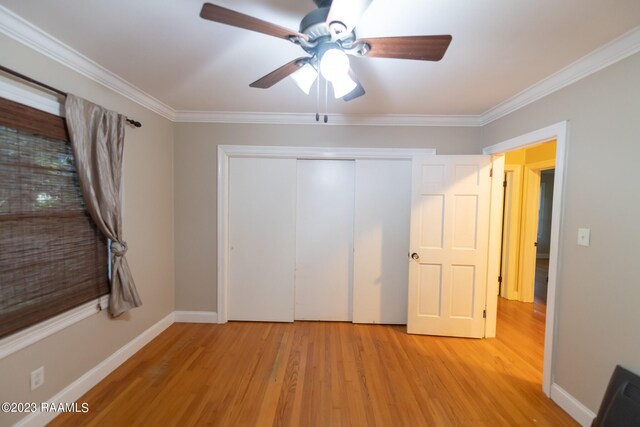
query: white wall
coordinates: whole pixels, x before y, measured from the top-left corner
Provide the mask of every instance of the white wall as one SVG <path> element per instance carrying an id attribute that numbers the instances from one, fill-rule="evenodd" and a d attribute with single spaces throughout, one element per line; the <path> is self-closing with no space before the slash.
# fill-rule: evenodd
<path id="1" fill-rule="evenodd" d="M 142 122 L 144 127 L 137 129 L 127 128 L 125 144 L 124 177 L 125 202 L 124 221 L 124 234 L 129 246 L 127 257 L 144 306 L 113 320 L 104 312 L 92 316 L 31 346 L 0 360 L 0 402 L 45 402 L 142 332 L 174 310 L 173 173 L 173 123 L 153 113 L 4 36 L 0 36 L 1 64 L 65 91 L 71 92 Z M 41 366 L 45 367 L 45 385 L 33 392 L 29 390 L 29 372 Z M 0 413 L 0 425 L 11 425 L 24 415 Z"/>
<path id="2" fill-rule="evenodd" d="M 640 53 L 630 57 L 482 128 L 482 143 L 486 146 L 565 120 L 570 121 L 560 250 L 558 292 L 556 302 L 558 311 L 555 356 L 554 382 L 572 395 L 594 412 L 598 409 L 610 376 L 616 364 L 621 364 L 640 375 L 640 268 L 638 244 L 640 237 L 640 188 L 638 174 L 640 150 Z M 591 228 L 591 247 L 579 247 L 576 243 L 578 227 Z"/>

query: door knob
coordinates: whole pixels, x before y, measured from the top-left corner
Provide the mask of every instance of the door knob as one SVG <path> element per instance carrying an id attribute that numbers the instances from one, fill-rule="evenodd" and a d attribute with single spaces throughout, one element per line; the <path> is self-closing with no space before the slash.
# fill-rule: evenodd
<path id="1" fill-rule="evenodd" d="M 411 258 L 414 260 L 419 260 L 419 258 L 420 258 L 418 254 L 414 252 L 414 253 L 411 254 Z"/>

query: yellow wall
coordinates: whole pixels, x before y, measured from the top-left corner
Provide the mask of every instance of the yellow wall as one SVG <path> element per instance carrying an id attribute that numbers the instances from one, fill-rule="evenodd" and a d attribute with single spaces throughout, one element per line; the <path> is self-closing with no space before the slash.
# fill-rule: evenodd
<path id="1" fill-rule="evenodd" d="M 535 163 L 555 159 L 556 153 L 556 140 L 548 142 L 529 148 L 525 148 L 507 153 L 505 157 L 505 165 L 521 165 Z"/>
<path id="2" fill-rule="evenodd" d="M 556 156 L 556 141 L 554 140 L 539 145 L 510 152 L 505 155 L 505 170 L 514 170 L 514 180 L 513 184 L 515 189 L 512 193 L 510 216 L 508 223 L 509 231 L 505 234 L 508 238 L 504 247 L 508 254 L 503 254 L 503 270 L 502 274 L 505 279 L 504 285 L 501 295 L 509 299 L 514 299 L 527 302 L 531 299 L 528 291 L 523 290 L 522 275 L 528 271 L 522 263 L 524 257 L 529 255 L 522 252 L 522 241 L 525 231 L 525 210 L 527 206 L 527 183 L 525 177 L 526 166 L 545 161 L 554 161 Z M 525 283 L 530 279 L 526 276 Z M 530 198 L 529 203 L 534 203 Z"/>
<path id="3" fill-rule="evenodd" d="M 526 153 L 527 149 L 522 149 L 506 153 L 505 158 L 505 165 L 523 165 L 526 160 Z"/>
<path id="4" fill-rule="evenodd" d="M 526 149 L 526 164 L 536 163 L 542 161 L 555 160 L 556 154 L 556 142 L 555 140 L 537 146 Z"/>

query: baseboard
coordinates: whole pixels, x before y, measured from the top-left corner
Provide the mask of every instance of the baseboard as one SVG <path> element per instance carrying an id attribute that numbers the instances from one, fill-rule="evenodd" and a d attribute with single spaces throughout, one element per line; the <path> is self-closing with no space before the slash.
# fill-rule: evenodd
<path id="1" fill-rule="evenodd" d="M 551 386 L 551 391 L 550 398 L 554 401 L 583 427 L 590 427 L 596 415 L 579 401 L 574 397 L 558 385 L 554 383 Z"/>
<path id="2" fill-rule="evenodd" d="M 182 323 L 218 323 L 217 312 L 205 311 L 175 311 L 175 322 Z"/>
<path id="3" fill-rule="evenodd" d="M 175 322 L 175 313 L 173 312 L 160 320 L 110 356 L 57 394 L 48 401 L 48 404 L 74 402 L 97 384 L 158 335 Z M 35 412 L 17 422 L 14 427 L 18 426 L 22 427 L 41 426 L 45 425 L 54 419 L 58 414 L 54 412 L 50 413 Z"/>

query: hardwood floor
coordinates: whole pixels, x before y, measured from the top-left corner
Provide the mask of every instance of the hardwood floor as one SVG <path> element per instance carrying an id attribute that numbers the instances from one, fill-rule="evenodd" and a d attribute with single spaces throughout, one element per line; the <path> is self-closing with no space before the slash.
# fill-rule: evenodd
<path id="1" fill-rule="evenodd" d="M 342 426 L 571 426 L 577 424 L 541 391 L 542 350 L 544 330 L 544 311 L 532 310 L 532 305 L 499 299 L 498 339 L 479 340 L 407 335 L 404 326 L 364 325 L 323 322 L 297 322 L 290 324 L 233 322 L 222 325 L 192 324 L 174 324 L 79 400 L 90 404 L 88 414 L 63 414 L 52 422 L 51 426 L 190 426 L 213 425 L 242 426 Z"/>

